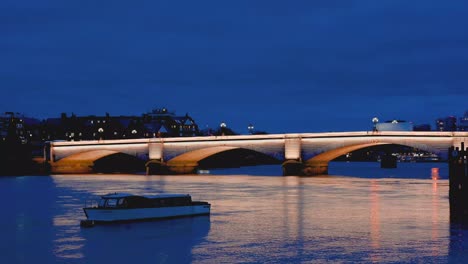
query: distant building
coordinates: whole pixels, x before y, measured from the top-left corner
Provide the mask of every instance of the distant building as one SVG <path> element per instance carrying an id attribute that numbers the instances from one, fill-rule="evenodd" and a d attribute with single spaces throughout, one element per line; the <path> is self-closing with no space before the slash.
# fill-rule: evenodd
<path id="1" fill-rule="evenodd" d="M 0 116 L 0 140 L 5 141 L 8 134 L 8 131 L 10 123 L 10 118 L 6 116 Z"/>
<path id="2" fill-rule="evenodd" d="M 36 131 L 36 127 L 40 124 L 39 120 L 32 118 L 26 117 L 20 113 L 6 112 L 5 114 L 0 116 L 0 140 L 5 141 L 16 141 L 25 144 L 35 140 Z"/>
<path id="3" fill-rule="evenodd" d="M 112 139 L 139 138 L 166 137 L 180 137 L 195 136 L 199 135 L 198 124 L 187 114 L 183 116 L 178 116 L 164 108 L 153 110 L 140 116 L 110 116 L 108 112 L 103 116 L 98 116 L 92 115 L 79 117 L 74 114 L 68 116 L 63 112 L 60 118 L 49 118 L 44 121 L 41 128 L 43 140 L 70 140 L 68 141 L 83 140 Z"/>
<path id="4" fill-rule="evenodd" d="M 459 118 L 459 122 L 458 127 L 459 131 L 468 131 L 468 112 L 467 110 L 464 114 L 464 116 Z"/>
<path id="5" fill-rule="evenodd" d="M 457 131 L 457 118 L 454 116 L 450 116 L 448 117 L 442 118 L 438 118 L 436 121 L 436 130 L 439 131 Z"/>
<path id="6" fill-rule="evenodd" d="M 142 118 L 145 129 L 144 130 L 144 137 L 167 136 L 175 137 L 179 137 L 196 136 L 200 134 L 198 126 L 194 120 L 187 114 L 183 116 L 176 116 L 174 112 L 170 112 L 165 108 L 160 109 L 156 109 L 151 112 L 143 114 Z"/>
<path id="7" fill-rule="evenodd" d="M 376 130 L 379 131 L 413 131 L 413 125 L 411 122 L 407 122 L 403 120 L 390 120 L 392 121 L 388 121 L 381 123 L 376 123 Z"/>

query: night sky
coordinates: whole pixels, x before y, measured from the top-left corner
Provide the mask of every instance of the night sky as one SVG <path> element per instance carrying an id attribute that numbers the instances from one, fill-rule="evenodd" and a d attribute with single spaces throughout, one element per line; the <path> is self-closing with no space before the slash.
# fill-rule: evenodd
<path id="1" fill-rule="evenodd" d="M 181 115 L 190 114 L 201 127 L 216 127 L 223 121 L 236 132 L 247 133 L 247 124 L 252 123 L 257 129 L 272 133 L 334 131 L 359 131 L 372 129 L 371 118 L 377 116 L 380 120 L 401 119 L 419 124 L 428 123 L 434 128 L 435 118 L 452 115 L 461 116 L 468 108 L 468 1 L 349 0 L 261 1 L 247 0 L 179 1 L 69 0 L 0 0 L 0 81 L 1 93 L 0 112 L 12 111 L 39 118 L 59 117 L 61 112 L 80 115 L 139 115 L 154 108 L 165 107 Z"/>

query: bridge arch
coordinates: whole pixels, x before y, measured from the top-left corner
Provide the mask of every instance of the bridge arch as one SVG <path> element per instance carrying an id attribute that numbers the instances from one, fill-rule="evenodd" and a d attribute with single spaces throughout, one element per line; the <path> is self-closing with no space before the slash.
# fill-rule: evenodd
<path id="1" fill-rule="evenodd" d="M 303 167 L 302 174 L 307 175 L 313 175 L 328 174 L 328 163 L 333 160 L 337 158 L 350 152 L 369 147 L 377 146 L 382 145 L 397 145 L 411 147 L 426 151 L 433 152 L 438 150 L 433 149 L 426 145 L 419 144 L 415 144 L 410 142 L 371 142 L 369 143 L 357 144 L 345 146 L 333 149 L 323 152 L 308 159 L 304 162 Z"/>
<path id="2" fill-rule="evenodd" d="M 268 155 L 251 149 L 234 146 L 218 146 L 214 147 L 211 147 L 193 150 L 188 152 L 186 152 L 167 161 L 165 165 L 171 173 L 195 173 L 196 169 L 200 168 L 231 167 L 236 167 L 263 164 L 271 164 L 280 163 L 280 161 Z M 161 163 L 158 161 L 151 161 L 146 164 L 160 167 Z"/>
<path id="3" fill-rule="evenodd" d="M 317 155 L 307 160 L 306 163 L 321 162 L 328 162 L 350 152 L 369 147 L 381 145 L 385 145 L 394 144 L 392 143 L 364 143 L 366 144 L 361 144 L 345 146 L 343 147 L 330 150 Z"/>
<path id="4" fill-rule="evenodd" d="M 239 149 L 241 147 L 227 146 L 215 146 L 217 147 L 212 147 L 199 149 L 186 152 L 180 155 L 175 157 L 168 161 L 168 164 L 175 164 L 183 162 L 197 162 L 210 156 L 223 152 L 235 149 Z"/>
<path id="5" fill-rule="evenodd" d="M 51 164 L 54 172 L 58 174 L 63 173 L 102 173 L 125 172 L 133 172 L 144 171 L 145 167 L 144 161 L 141 160 L 134 156 L 117 151 L 109 150 L 93 150 L 91 151 L 79 152 L 61 159 Z"/>

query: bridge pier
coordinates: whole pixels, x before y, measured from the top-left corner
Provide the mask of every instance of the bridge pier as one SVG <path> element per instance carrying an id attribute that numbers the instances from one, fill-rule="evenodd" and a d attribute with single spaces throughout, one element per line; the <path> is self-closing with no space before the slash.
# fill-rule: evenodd
<path id="1" fill-rule="evenodd" d="M 162 161 L 158 159 L 152 159 L 145 163 L 146 171 L 146 175 L 164 175 L 169 174 L 169 172 L 166 164 Z"/>
<path id="2" fill-rule="evenodd" d="M 461 148 L 455 148 L 453 147 L 449 148 L 449 190 L 450 212 L 450 220 L 452 223 L 463 224 L 465 225 L 468 224 L 468 161 L 467 163 L 468 150 L 464 148 L 464 142 L 461 143 Z"/>
<path id="3" fill-rule="evenodd" d="M 283 176 L 298 176 L 302 174 L 303 164 L 301 161 L 297 160 L 287 160 L 282 164 Z"/>
<path id="4" fill-rule="evenodd" d="M 170 173 L 173 174 L 196 174 L 196 172 L 198 168 L 198 163 L 194 162 L 196 163 L 186 163 L 174 164 L 170 164 L 168 167 Z"/>
<path id="5" fill-rule="evenodd" d="M 327 175 L 328 173 L 328 162 L 326 161 L 310 161 L 306 163 L 305 162 L 303 172 L 303 176 L 310 176 L 323 175 Z"/>
<path id="6" fill-rule="evenodd" d="M 305 176 L 328 175 L 328 161 L 311 161 L 304 163 L 300 161 L 296 160 L 288 160 L 283 163 L 283 176 Z"/>
<path id="7" fill-rule="evenodd" d="M 94 162 L 90 160 L 67 160 L 69 161 L 53 162 L 49 162 L 50 172 L 52 174 L 88 174 L 93 173 L 93 170 Z"/>
<path id="8" fill-rule="evenodd" d="M 168 163 L 158 160 L 151 160 L 146 163 L 146 175 L 159 175 L 182 174 L 195 174 L 199 166 L 198 162 L 188 161 L 172 162 Z"/>

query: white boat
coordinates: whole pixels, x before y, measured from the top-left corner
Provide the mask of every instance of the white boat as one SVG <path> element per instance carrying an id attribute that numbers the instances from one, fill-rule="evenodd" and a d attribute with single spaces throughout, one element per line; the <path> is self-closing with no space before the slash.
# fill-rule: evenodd
<path id="1" fill-rule="evenodd" d="M 200 215 L 206 215 L 210 214 L 210 209 L 211 205 L 207 202 L 199 201 L 192 201 L 190 194 L 163 194 L 148 196 L 140 196 L 127 193 L 111 193 L 102 196 L 97 205 L 83 208 L 87 220 L 80 221 L 82 226 L 92 226 L 97 223 L 106 223 L 127 221 L 159 219 Z"/>

